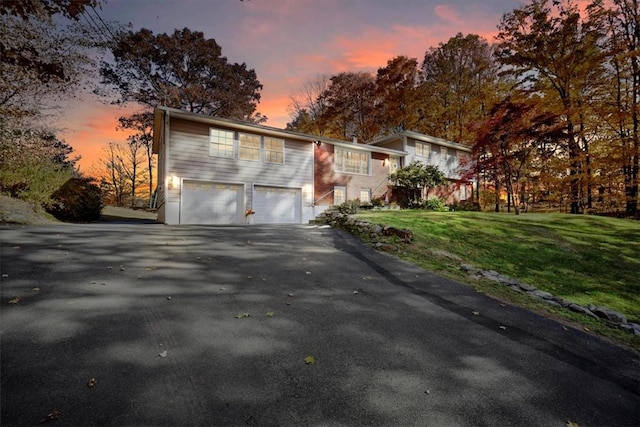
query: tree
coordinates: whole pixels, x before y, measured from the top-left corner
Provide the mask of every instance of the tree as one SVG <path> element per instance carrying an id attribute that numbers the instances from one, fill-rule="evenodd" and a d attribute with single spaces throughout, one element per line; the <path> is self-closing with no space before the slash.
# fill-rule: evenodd
<path id="1" fill-rule="evenodd" d="M 323 75 L 319 75 L 305 83 L 298 92 L 290 96 L 291 103 L 289 107 L 292 118 L 292 122 L 287 124 L 287 129 L 307 133 L 318 135 L 324 135 L 326 130 L 325 115 L 328 107 L 322 94 L 328 89 L 330 82 L 329 76 Z"/>
<path id="2" fill-rule="evenodd" d="M 535 157 L 542 154 L 537 150 L 545 140 L 557 138 L 557 116 L 540 110 L 540 101 L 529 99 L 515 100 L 509 97 L 492 108 L 487 119 L 479 126 L 478 139 L 473 149 L 475 157 L 479 159 L 477 166 L 481 175 L 492 177 L 496 198 L 496 211 L 499 211 L 500 188 L 504 186 L 507 193 L 507 209 L 509 213 L 512 203 L 516 214 L 520 214 L 520 205 L 526 208 L 527 200 L 527 191 L 532 192 L 532 181 L 542 172 L 531 167 L 535 164 Z"/>
<path id="3" fill-rule="evenodd" d="M 598 79 L 602 70 L 603 56 L 599 46 L 601 35 L 598 31 L 591 31 L 588 24 L 583 23 L 577 6 L 570 0 L 532 0 L 530 3 L 505 15 L 500 23 L 496 53 L 499 62 L 507 68 L 507 72 L 516 78 L 521 88 L 544 97 L 548 108 L 552 108 L 558 116 L 562 116 L 565 126 L 564 149 L 569 159 L 571 213 L 583 213 L 585 201 L 589 204 L 591 190 L 589 156 L 585 115 L 590 85 Z"/>
<path id="4" fill-rule="evenodd" d="M 133 130 L 136 132 L 128 137 L 128 145 L 131 147 L 136 147 L 136 155 L 132 157 L 138 157 L 137 150 L 142 148 L 146 154 L 148 183 L 149 187 L 149 205 L 151 208 L 153 191 L 153 166 L 154 166 L 152 149 L 153 141 L 153 114 L 145 112 L 143 113 L 135 113 L 128 117 L 120 117 L 119 121 L 121 129 L 126 129 Z M 136 177 L 136 173 L 132 173 L 132 177 Z"/>
<path id="5" fill-rule="evenodd" d="M 214 39 L 206 39 L 203 33 L 184 28 L 169 35 L 164 33 L 155 35 L 148 28 L 137 31 L 120 32 L 111 48 L 113 63 L 102 62 L 100 69 L 103 83 L 114 92 L 98 90 L 103 95 L 115 95 L 119 103 L 134 102 L 151 109 L 161 105 L 203 114 L 259 122 L 267 119 L 254 113 L 260 98 L 261 85 L 254 70 L 247 68 L 246 64 L 228 63 L 227 58 L 221 55 L 222 49 Z"/>
<path id="6" fill-rule="evenodd" d="M 376 79 L 376 102 L 377 122 L 381 129 L 381 134 L 389 134 L 416 129 L 418 116 L 417 111 L 417 92 L 418 74 L 417 59 L 399 56 L 388 61 L 386 67 L 378 69 Z"/>
<path id="7" fill-rule="evenodd" d="M 327 136 L 342 139 L 350 139 L 355 136 L 360 141 L 370 141 L 377 135 L 378 131 L 374 110 L 375 106 L 375 81 L 371 73 L 361 72 L 344 72 L 330 78 L 330 83 L 328 87 L 321 95 L 322 102 L 326 105 L 326 110 L 320 119 L 326 124 Z"/>
<path id="8" fill-rule="evenodd" d="M 608 162 L 600 167 L 600 175 L 610 178 L 600 183 L 600 198 L 604 191 L 613 191 L 615 178 L 611 171 L 622 170 L 625 211 L 628 216 L 638 216 L 640 145 L 640 118 L 639 114 L 640 86 L 640 60 L 638 52 L 640 48 L 640 12 L 637 0 L 614 0 L 606 7 L 602 1 L 595 1 L 591 7 L 594 19 L 601 27 L 607 37 L 606 44 L 602 47 L 608 51 L 605 80 L 599 89 L 597 98 L 590 103 L 598 117 L 598 122 L 604 125 L 601 139 L 606 141 L 611 148 L 604 153 Z"/>
<path id="9" fill-rule="evenodd" d="M 138 187 L 146 182 L 148 178 L 142 166 L 145 162 L 142 145 L 134 143 L 123 145 L 112 141 L 104 150 L 104 156 L 101 160 L 103 169 L 101 175 L 108 177 L 103 180 L 101 185 L 108 195 L 112 197 L 114 203 L 118 206 L 124 206 L 128 204 L 132 207 L 136 206 L 137 199 L 136 198 Z"/>
<path id="10" fill-rule="evenodd" d="M 498 74 L 498 66 L 492 55 L 492 49 L 484 38 L 471 34 L 465 36 L 459 33 L 446 43 L 440 43 L 437 48 L 431 48 L 426 52 L 421 68 L 421 81 L 419 91 L 420 103 L 419 107 L 420 115 L 419 131 L 446 139 L 468 144 L 474 143 L 474 137 L 470 129 L 470 124 L 478 120 L 482 120 L 500 93 Z"/>
<path id="11" fill-rule="evenodd" d="M 446 177 L 436 166 L 424 164 L 416 161 L 405 167 L 398 170 L 389 176 L 389 180 L 392 184 L 397 193 L 399 193 L 400 204 L 404 206 L 420 206 L 423 199 L 423 192 L 427 198 L 431 188 L 444 184 L 446 181 Z"/>
<path id="12" fill-rule="evenodd" d="M 60 139 L 49 129 L 45 127 L 37 128 L 27 128 L 18 123 L 0 123 L 0 191 L 16 197 L 42 205 L 47 203 L 51 194 L 73 176 L 75 163 L 79 159 L 69 157 L 73 151 L 71 147 Z"/>
<path id="13" fill-rule="evenodd" d="M 97 0 L 9 0 L 0 2 L 0 15 L 14 15 L 26 20 L 32 17 L 36 17 L 41 18 L 46 17 L 50 17 L 56 14 L 61 14 L 68 18 L 75 19 L 88 7 L 93 8 L 100 5 Z"/>
<path id="14" fill-rule="evenodd" d="M 40 112 L 44 103 L 54 97 L 58 98 L 70 95 L 76 91 L 84 77 L 92 70 L 92 62 L 84 49 L 92 45 L 93 32 L 76 22 L 71 25 L 63 19 L 52 19 L 53 15 L 60 14 L 75 20 L 86 8 L 98 5 L 98 1 L 90 0 L 26 0 L 24 1 L 0 1 L 0 118 L 4 121 L 29 115 L 34 116 Z"/>

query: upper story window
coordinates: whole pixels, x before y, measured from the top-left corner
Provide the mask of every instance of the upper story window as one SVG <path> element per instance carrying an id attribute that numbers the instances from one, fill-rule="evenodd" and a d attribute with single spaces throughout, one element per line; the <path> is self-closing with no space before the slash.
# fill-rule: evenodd
<path id="1" fill-rule="evenodd" d="M 418 156 L 428 158 L 430 154 L 431 147 L 429 143 L 427 143 L 416 141 L 415 145 L 416 149 L 416 156 Z"/>
<path id="2" fill-rule="evenodd" d="M 234 158 L 234 132 L 211 128 L 210 131 L 210 135 L 209 154 L 212 156 L 228 158 Z"/>
<path id="3" fill-rule="evenodd" d="M 447 158 L 448 148 L 444 146 L 441 146 L 440 149 L 440 153 L 441 157 L 443 160 Z"/>
<path id="4" fill-rule="evenodd" d="M 275 138 L 268 137 L 264 137 L 264 149 L 265 147 L 264 161 L 270 163 L 284 164 L 284 140 Z"/>
<path id="5" fill-rule="evenodd" d="M 365 175 L 369 173 L 369 153 L 356 151 L 351 151 L 341 148 L 336 147 L 334 154 L 334 168 L 336 172 L 340 172 Z"/>
<path id="6" fill-rule="evenodd" d="M 209 156 L 233 159 L 246 160 L 277 164 L 284 164 L 285 146 L 285 140 L 277 138 L 262 136 L 250 133 L 236 132 L 222 129 L 210 128 L 209 151 Z"/>
<path id="7" fill-rule="evenodd" d="M 256 135 L 249 134 L 243 133 L 239 133 L 239 159 L 243 160 L 247 160 L 260 161 L 260 136 Z"/>

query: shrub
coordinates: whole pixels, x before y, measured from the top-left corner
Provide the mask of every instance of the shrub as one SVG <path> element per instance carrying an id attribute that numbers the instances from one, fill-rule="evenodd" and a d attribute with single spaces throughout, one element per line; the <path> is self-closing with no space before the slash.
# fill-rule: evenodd
<path id="1" fill-rule="evenodd" d="M 59 220 L 74 222 L 89 222 L 99 219 L 103 207 L 102 190 L 95 184 L 91 178 L 71 178 L 51 195 L 51 202 L 46 206 L 46 210 Z"/>
<path id="2" fill-rule="evenodd" d="M 437 211 L 448 211 L 449 209 L 443 200 L 437 197 L 430 197 L 424 204 L 424 209 L 428 210 Z"/>
<path id="3" fill-rule="evenodd" d="M 360 208 L 360 201 L 357 199 L 353 200 L 348 200 L 343 203 L 337 207 L 338 211 L 343 214 L 351 215 L 353 214 L 357 214 Z"/>
<path id="4" fill-rule="evenodd" d="M 480 205 L 481 204 L 472 202 L 466 201 L 463 202 L 455 203 L 449 206 L 449 209 L 453 211 L 481 211 Z"/>

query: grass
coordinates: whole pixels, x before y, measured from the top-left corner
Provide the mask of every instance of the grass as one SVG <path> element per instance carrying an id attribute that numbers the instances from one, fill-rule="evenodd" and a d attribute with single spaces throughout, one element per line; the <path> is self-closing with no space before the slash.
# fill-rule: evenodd
<path id="1" fill-rule="evenodd" d="M 593 216 L 556 214 L 525 214 L 519 215 L 476 212 L 433 212 L 414 210 L 399 211 L 381 211 L 361 213 L 356 217 L 378 224 L 409 229 L 414 233 L 414 243 L 402 246 L 399 256 L 426 269 L 471 285 L 479 290 L 497 298 L 573 321 L 577 321 L 602 334 L 623 341 L 640 351 L 640 339 L 627 332 L 612 328 L 603 322 L 590 320 L 567 310 L 555 308 L 531 298 L 524 298 L 503 286 L 466 277 L 459 267 L 464 262 L 486 270 L 494 270 L 580 305 L 592 304 L 609 308 L 625 314 L 630 322 L 640 323 L 640 222 L 620 219 Z"/>

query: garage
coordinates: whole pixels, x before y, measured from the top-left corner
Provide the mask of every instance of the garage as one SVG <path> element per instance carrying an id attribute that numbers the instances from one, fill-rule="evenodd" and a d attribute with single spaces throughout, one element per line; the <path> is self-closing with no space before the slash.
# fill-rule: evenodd
<path id="1" fill-rule="evenodd" d="M 297 224 L 301 223 L 301 189 L 264 186 L 255 186 L 253 194 L 253 209 L 255 213 L 253 220 L 253 224 Z"/>
<path id="2" fill-rule="evenodd" d="M 212 224 L 216 225 L 237 224 L 243 223 L 244 219 L 244 205 L 243 200 L 244 186 L 237 184 L 230 184 L 199 181 L 194 181 L 184 180 L 182 188 L 182 200 L 180 212 L 180 224 Z"/>

